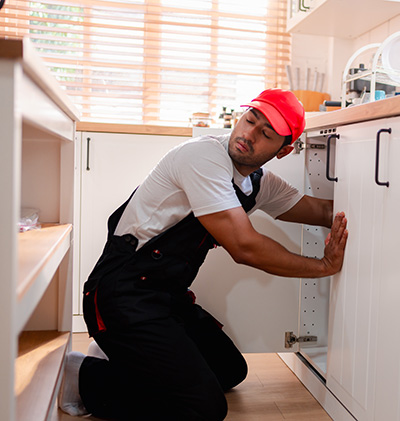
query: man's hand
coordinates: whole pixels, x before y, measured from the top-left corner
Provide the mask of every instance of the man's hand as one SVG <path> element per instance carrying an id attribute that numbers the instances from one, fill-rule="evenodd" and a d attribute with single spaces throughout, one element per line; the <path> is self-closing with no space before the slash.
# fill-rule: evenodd
<path id="1" fill-rule="evenodd" d="M 329 275 L 332 275 L 336 273 L 341 269 L 343 262 L 344 256 L 344 252 L 348 236 L 348 232 L 346 228 L 347 224 L 347 220 L 345 217 L 344 211 L 336 214 L 331 229 L 331 231 L 328 235 L 325 241 L 325 245 L 324 256 L 322 260 L 326 267 Z"/>
<path id="2" fill-rule="evenodd" d="M 347 237 L 345 213 L 338 214 L 333 222 L 331 234 L 326 243 L 325 256 L 321 259 L 304 257 L 291 252 L 272 239 L 257 232 L 253 227 L 242 207 L 232 209 L 202 216 L 198 218 L 201 223 L 206 229 L 228 252 L 237 263 L 251 266 L 272 274 L 288 277 L 317 278 L 328 276 L 338 272 L 342 265 L 345 245 Z"/>

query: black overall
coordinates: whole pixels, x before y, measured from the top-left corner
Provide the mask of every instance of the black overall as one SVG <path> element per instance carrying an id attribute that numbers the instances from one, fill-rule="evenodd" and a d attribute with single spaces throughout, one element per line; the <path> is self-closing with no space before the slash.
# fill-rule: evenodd
<path id="1" fill-rule="evenodd" d="M 193 294 L 188 290 L 206 256 L 209 249 L 216 246 L 216 242 L 192 213 L 174 226 L 153 238 L 137 251 L 137 239 L 129 234 L 117 237 L 113 234 L 120 218 L 130 199 L 111 215 L 108 222 L 108 238 L 103 253 L 85 284 L 83 306 L 85 320 L 89 333 L 109 357 L 109 361 L 90 357 L 85 358 L 80 370 L 80 393 L 84 404 L 88 411 L 99 417 L 123 420 L 219 421 L 225 418 L 227 410 L 224 392 L 243 381 L 247 373 L 247 366 L 243 357 L 215 319 L 198 305 L 194 303 Z M 253 192 L 248 197 L 234 185 L 237 196 L 246 212 L 254 208 L 256 195 L 260 190 L 261 169 L 251 174 Z"/>

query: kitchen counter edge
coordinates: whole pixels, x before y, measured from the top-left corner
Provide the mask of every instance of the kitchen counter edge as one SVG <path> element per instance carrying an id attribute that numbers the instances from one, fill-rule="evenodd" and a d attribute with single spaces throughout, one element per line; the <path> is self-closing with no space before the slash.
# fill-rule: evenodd
<path id="1" fill-rule="evenodd" d="M 305 132 L 325 128 L 341 126 L 361 122 L 400 115 L 400 96 L 393 97 L 381 100 L 329 112 L 325 112 L 306 118 L 306 125 Z"/>

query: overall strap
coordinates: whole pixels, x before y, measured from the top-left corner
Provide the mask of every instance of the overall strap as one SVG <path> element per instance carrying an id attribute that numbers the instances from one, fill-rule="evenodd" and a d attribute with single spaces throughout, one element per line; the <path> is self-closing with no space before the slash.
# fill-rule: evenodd
<path id="1" fill-rule="evenodd" d="M 111 216 L 109 217 L 107 225 L 108 227 L 108 239 L 110 239 L 113 235 L 120 219 L 129 202 L 136 191 L 138 187 L 132 192 L 132 193 L 129 197 L 119 208 L 115 210 Z"/>
<path id="2" fill-rule="evenodd" d="M 246 213 L 250 211 L 254 207 L 256 203 L 255 199 L 260 189 L 260 185 L 261 179 L 263 172 L 262 168 L 260 168 L 249 175 L 252 183 L 253 189 L 252 193 L 249 195 L 245 195 L 236 184 L 232 181 L 236 194 Z"/>

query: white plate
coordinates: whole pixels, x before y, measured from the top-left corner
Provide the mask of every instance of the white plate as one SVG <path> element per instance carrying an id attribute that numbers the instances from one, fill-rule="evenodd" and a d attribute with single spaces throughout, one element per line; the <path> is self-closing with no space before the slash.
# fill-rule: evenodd
<path id="1" fill-rule="evenodd" d="M 400 83 L 400 36 L 391 40 L 386 47 L 382 50 L 382 64 L 384 69 L 397 71 L 399 75 L 394 75 L 390 74 L 388 75 L 394 82 Z"/>

